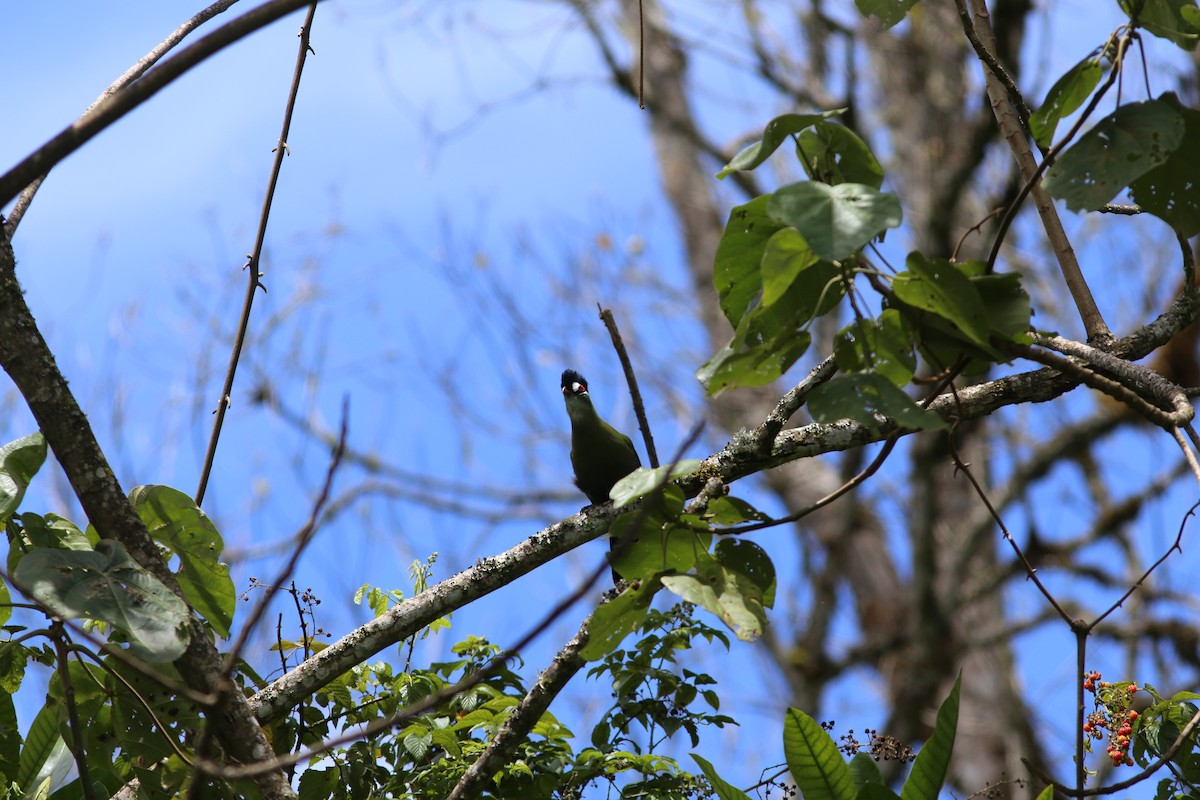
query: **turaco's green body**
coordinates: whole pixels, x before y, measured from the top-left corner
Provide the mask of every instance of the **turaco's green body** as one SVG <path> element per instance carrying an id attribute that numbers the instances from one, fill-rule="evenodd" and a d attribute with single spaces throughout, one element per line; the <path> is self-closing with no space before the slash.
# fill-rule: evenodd
<path id="1" fill-rule="evenodd" d="M 572 446 L 570 457 L 577 485 L 594 505 L 609 501 L 609 493 L 615 483 L 642 465 L 630 438 L 613 428 L 598 415 L 589 396 L 586 379 L 573 369 L 562 372 L 561 386 L 572 429 Z"/>

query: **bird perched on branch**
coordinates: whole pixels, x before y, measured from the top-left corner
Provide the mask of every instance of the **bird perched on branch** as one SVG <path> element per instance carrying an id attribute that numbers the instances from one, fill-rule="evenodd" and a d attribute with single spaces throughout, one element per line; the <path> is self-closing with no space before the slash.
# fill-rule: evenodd
<path id="1" fill-rule="evenodd" d="M 615 429 L 601 418 L 593 406 L 586 379 L 578 372 L 568 369 L 561 375 L 561 387 L 572 430 L 570 459 L 575 475 L 575 483 L 592 504 L 601 504 L 609 500 L 609 492 L 618 481 L 641 466 L 640 459 L 630 438 Z M 614 569 L 614 583 L 619 578 Z"/>

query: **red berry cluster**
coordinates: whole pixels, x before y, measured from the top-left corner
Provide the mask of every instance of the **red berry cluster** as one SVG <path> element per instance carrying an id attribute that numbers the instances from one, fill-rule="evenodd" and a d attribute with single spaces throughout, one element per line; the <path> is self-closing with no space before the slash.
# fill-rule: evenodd
<path id="1" fill-rule="evenodd" d="M 1124 765 L 1131 766 L 1135 763 L 1129 753 L 1134 722 L 1140 715 L 1128 705 L 1139 690 L 1135 683 L 1125 683 L 1115 684 L 1100 680 L 1101 674 L 1098 670 L 1083 675 L 1083 688 L 1095 695 L 1095 711 L 1088 715 L 1082 729 L 1088 737 L 1088 751 L 1091 739 L 1101 740 L 1107 730 L 1109 737 L 1107 752 L 1115 768 Z"/>

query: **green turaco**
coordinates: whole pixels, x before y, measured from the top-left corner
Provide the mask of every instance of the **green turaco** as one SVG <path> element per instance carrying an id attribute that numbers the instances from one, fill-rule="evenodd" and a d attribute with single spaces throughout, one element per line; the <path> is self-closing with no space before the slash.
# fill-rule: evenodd
<path id="1" fill-rule="evenodd" d="M 608 502 L 610 490 L 621 479 L 641 466 L 639 457 L 630 438 L 615 429 L 601 418 L 592 404 L 586 379 L 576 371 L 567 369 L 561 375 L 561 387 L 572 430 L 570 460 L 575 473 L 575 483 L 593 505 Z M 619 577 L 614 569 L 614 582 Z"/>

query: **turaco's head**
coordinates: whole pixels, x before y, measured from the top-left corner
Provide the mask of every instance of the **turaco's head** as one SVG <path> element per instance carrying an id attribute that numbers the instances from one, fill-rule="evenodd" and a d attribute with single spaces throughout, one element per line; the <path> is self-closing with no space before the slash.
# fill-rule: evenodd
<path id="1" fill-rule="evenodd" d="M 574 409 L 591 408 L 591 402 L 588 390 L 587 380 L 577 371 L 567 369 L 561 375 L 561 388 L 569 414 Z"/>

